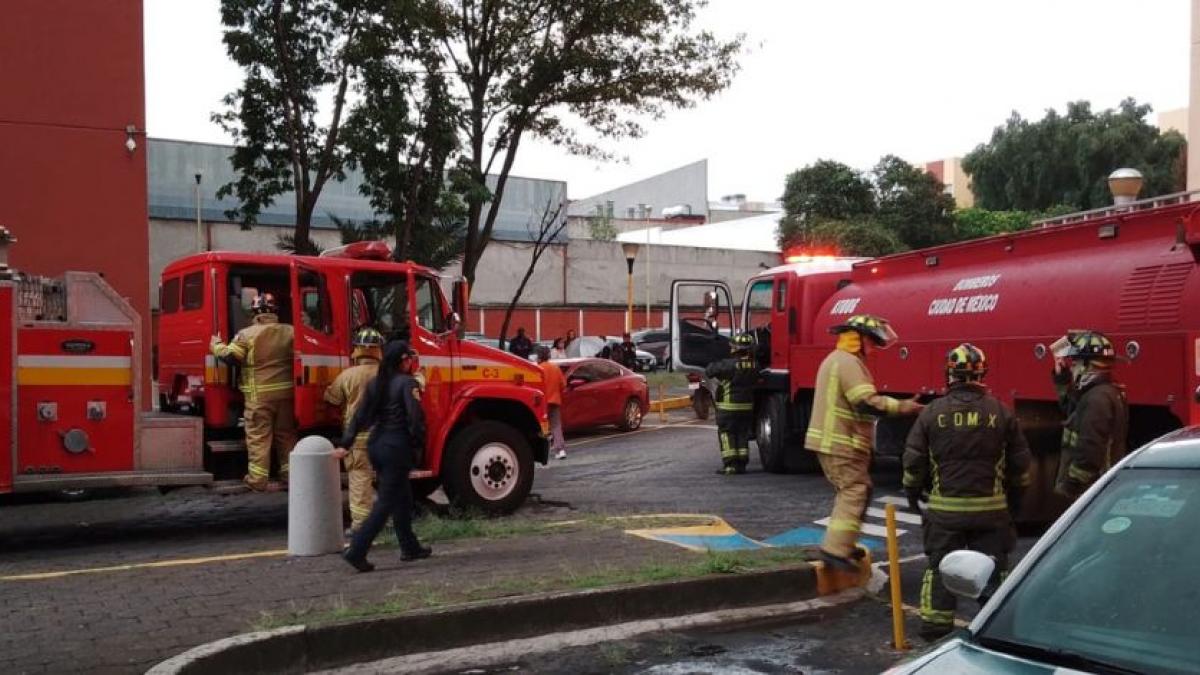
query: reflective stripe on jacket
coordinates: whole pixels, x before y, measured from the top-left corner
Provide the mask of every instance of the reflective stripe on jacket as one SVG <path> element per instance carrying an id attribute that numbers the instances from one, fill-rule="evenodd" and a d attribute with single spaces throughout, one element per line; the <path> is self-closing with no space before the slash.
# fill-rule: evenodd
<path id="1" fill-rule="evenodd" d="M 904 470 L 903 484 L 906 489 L 929 490 L 929 510 L 951 513 L 976 513 L 1007 510 L 1007 490 L 1026 488 L 1030 479 L 1028 472 L 1032 458 L 1027 442 L 1014 415 L 980 384 L 960 383 L 952 386 L 947 395 L 931 403 L 922 411 L 908 436 L 903 460 Z"/>
<path id="2" fill-rule="evenodd" d="M 212 347 L 213 356 L 226 360 L 234 359 L 241 364 L 241 377 L 240 388 L 248 401 L 264 401 L 279 400 L 293 396 L 293 330 L 291 325 L 280 323 L 275 314 L 259 314 L 254 319 L 254 323 L 240 331 L 229 344 L 215 342 Z"/>
<path id="3" fill-rule="evenodd" d="M 758 378 L 758 370 L 756 362 L 752 356 L 745 356 L 738 358 L 727 358 L 710 364 L 705 371 L 706 376 L 717 381 L 714 405 L 719 412 L 736 413 L 747 413 L 753 411 L 754 385 Z"/>
<path id="4" fill-rule="evenodd" d="M 896 399 L 878 394 L 871 375 L 863 359 L 858 354 L 836 348 L 821 363 L 817 375 L 811 416 L 805 438 L 805 448 L 816 452 L 849 456 L 871 452 L 873 444 L 873 416 L 899 414 L 900 402 Z"/>
<path id="5" fill-rule="evenodd" d="M 374 379 L 378 370 L 379 362 L 373 359 L 362 358 L 358 364 L 340 372 L 324 393 L 324 400 L 342 411 L 343 430 L 349 425 L 365 395 L 366 389 Z M 358 434 L 355 440 L 355 449 L 365 449 L 368 432 L 364 431 Z"/>

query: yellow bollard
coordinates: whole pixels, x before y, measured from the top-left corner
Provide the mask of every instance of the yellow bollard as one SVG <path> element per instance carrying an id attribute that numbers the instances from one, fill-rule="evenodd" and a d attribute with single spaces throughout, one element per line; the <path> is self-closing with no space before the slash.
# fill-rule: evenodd
<path id="1" fill-rule="evenodd" d="M 664 384 L 660 382 L 658 386 L 660 423 L 666 424 L 668 419 L 664 401 L 665 401 L 664 390 Z"/>
<path id="2" fill-rule="evenodd" d="M 896 528 L 895 504 L 886 504 L 886 513 L 887 545 L 893 625 L 894 647 L 898 650 L 906 650 L 910 648 L 905 638 L 905 627 L 902 600 L 900 569 Z"/>

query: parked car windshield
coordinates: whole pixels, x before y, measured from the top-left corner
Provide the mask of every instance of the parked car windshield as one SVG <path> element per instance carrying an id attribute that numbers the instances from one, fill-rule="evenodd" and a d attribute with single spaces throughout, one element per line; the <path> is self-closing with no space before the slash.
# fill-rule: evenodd
<path id="1" fill-rule="evenodd" d="M 1096 661 L 1095 670 L 1104 670 L 1104 664 L 1146 673 L 1196 673 L 1200 667 L 1200 584 L 1197 573 L 1200 549 L 1200 470 L 1128 469 L 1120 471 L 1062 536 L 1041 557 L 976 636 L 982 645 L 1067 665 L 1080 656 Z"/>

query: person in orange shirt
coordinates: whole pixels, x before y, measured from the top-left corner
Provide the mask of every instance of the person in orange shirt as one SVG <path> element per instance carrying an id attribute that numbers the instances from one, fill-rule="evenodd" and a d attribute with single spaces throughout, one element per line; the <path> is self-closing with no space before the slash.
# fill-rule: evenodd
<path id="1" fill-rule="evenodd" d="M 557 459 L 566 459 L 566 446 L 562 428 L 561 406 L 563 393 L 566 387 L 565 379 L 558 365 L 551 362 L 549 347 L 539 346 L 536 351 L 539 366 L 543 373 L 548 411 L 552 434 L 552 445 L 551 449 Z"/>

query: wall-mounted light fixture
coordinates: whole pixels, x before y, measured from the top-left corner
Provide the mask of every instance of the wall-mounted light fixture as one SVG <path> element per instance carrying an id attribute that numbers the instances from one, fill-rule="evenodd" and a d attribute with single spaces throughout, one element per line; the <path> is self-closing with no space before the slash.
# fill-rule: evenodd
<path id="1" fill-rule="evenodd" d="M 125 147 L 128 152 L 132 154 L 137 148 L 137 143 L 135 137 L 137 130 L 134 125 L 127 125 L 125 129 L 126 134 Z"/>

